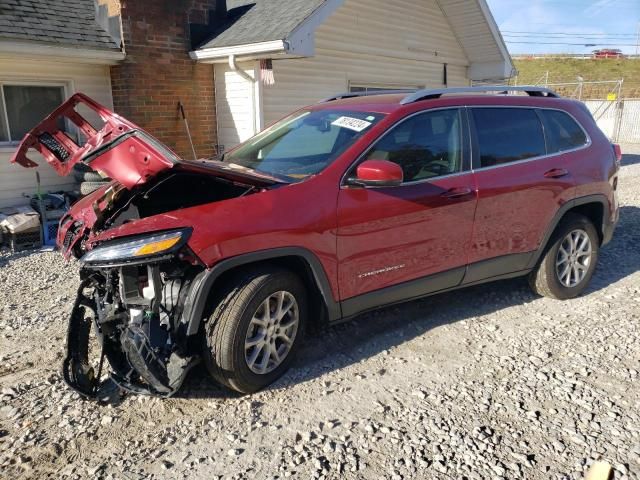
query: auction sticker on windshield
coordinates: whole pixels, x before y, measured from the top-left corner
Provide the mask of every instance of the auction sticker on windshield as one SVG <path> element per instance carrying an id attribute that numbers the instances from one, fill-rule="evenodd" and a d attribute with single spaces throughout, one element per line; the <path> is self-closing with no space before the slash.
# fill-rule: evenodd
<path id="1" fill-rule="evenodd" d="M 350 117 L 343 116 L 333 121 L 332 125 L 340 127 L 345 128 L 358 132 L 362 132 L 367 128 L 372 125 L 372 123 L 361 119 Z"/>

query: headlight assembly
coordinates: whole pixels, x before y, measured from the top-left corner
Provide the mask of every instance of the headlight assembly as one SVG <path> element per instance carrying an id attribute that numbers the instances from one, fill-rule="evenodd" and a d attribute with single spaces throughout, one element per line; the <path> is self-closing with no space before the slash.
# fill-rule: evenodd
<path id="1" fill-rule="evenodd" d="M 174 254 L 185 245 L 191 232 L 191 229 L 182 229 L 126 239 L 107 242 L 97 247 L 86 254 L 81 258 L 81 262 L 89 264 L 105 264 L 142 262 L 160 257 L 168 256 Z"/>

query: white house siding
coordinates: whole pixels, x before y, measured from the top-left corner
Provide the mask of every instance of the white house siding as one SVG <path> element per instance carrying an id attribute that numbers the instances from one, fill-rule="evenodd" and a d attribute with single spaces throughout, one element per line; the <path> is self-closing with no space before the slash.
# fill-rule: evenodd
<path id="1" fill-rule="evenodd" d="M 436 0 L 423 0 L 419 2 L 410 0 L 347 0 L 316 32 L 316 56 L 309 58 L 277 60 L 273 62 L 276 85 L 263 87 L 264 121 L 267 125 L 281 118 L 296 108 L 313 103 L 332 94 L 348 91 L 350 85 L 443 87 L 443 64 L 447 62 L 448 86 L 469 86 L 467 72 L 468 60 Z"/>
<path id="2" fill-rule="evenodd" d="M 257 133 L 261 130 L 260 117 L 260 93 L 261 85 L 256 82 L 251 82 L 239 73 L 232 70 L 228 64 L 215 64 L 216 114 L 219 146 L 227 150 Z M 257 62 L 245 62 L 237 64 L 240 69 L 252 78 L 256 78 Z"/>
<path id="3" fill-rule="evenodd" d="M 458 32 L 457 37 L 469 59 L 474 59 L 468 75 L 475 81 L 491 83 L 500 83 L 512 76 L 513 72 L 513 66 L 511 61 L 505 61 L 509 56 L 505 44 L 498 39 L 499 35 L 498 28 L 489 11 L 486 0 L 438 0 L 441 7 L 454 31 Z"/>
<path id="4" fill-rule="evenodd" d="M 225 64 L 215 64 L 215 71 L 218 133 L 219 143 L 228 149 L 250 137 L 262 128 L 285 116 L 296 109 L 337 93 L 348 91 L 350 85 L 408 87 L 443 87 L 443 64 L 447 62 L 448 86 L 469 86 L 467 58 L 437 2 L 433 0 L 414 1 L 410 0 L 347 0 L 316 30 L 316 49 L 314 57 L 274 60 L 273 65 L 276 82 L 272 87 L 253 84 Z M 239 63 L 243 71 L 255 78 L 257 62 Z"/>
<path id="5" fill-rule="evenodd" d="M 66 87 L 66 94 L 69 96 L 77 92 L 83 92 L 109 108 L 113 106 L 110 83 L 109 66 L 99 65 L 63 63 L 57 61 L 47 61 L 46 59 L 30 60 L 19 58 L 0 57 L 0 80 L 18 82 L 23 81 L 44 83 L 48 82 L 64 83 Z M 34 152 L 32 158 L 41 165 L 36 169 L 28 169 L 8 163 L 16 148 L 0 146 L 0 207 L 23 204 L 28 202 L 22 194 L 32 195 L 36 189 L 36 171 L 40 172 L 41 183 L 43 192 L 69 189 L 73 188 L 73 178 L 59 177 L 49 165 Z"/>

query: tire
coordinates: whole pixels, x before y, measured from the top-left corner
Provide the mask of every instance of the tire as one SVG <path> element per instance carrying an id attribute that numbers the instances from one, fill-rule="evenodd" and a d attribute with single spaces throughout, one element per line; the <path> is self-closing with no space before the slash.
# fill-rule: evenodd
<path id="1" fill-rule="evenodd" d="M 568 214 L 559 224 L 551 238 L 545 253 L 536 267 L 529 276 L 529 283 L 533 291 L 539 295 L 561 300 L 565 300 L 577 297 L 587 288 L 595 270 L 599 253 L 600 239 L 595 227 L 591 221 L 582 215 L 574 214 Z M 586 236 L 590 245 L 590 255 L 586 253 L 586 246 L 576 250 L 573 256 L 572 239 L 580 247 Z"/>
<path id="2" fill-rule="evenodd" d="M 86 180 L 84 180 L 84 174 L 93 171 L 91 168 L 86 165 L 82 163 L 78 163 L 74 165 L 72 169 L 72 173 L 75 178 L 77 182 L 81 183 Z"/>
<path id="3" fill-rule="evenodd" d="M 80 162 L 75 164 L 74 163 L 73 170 L 78 172 L 81 173 L 93 171 L 93 169 L 85 163 Z"/>
<path id="4" fill-rule="evenodd" d="M 108 180 L 103 177 L 97 172 L 93 170 L 85 164 L 80 163 L 73 166 L 73 170 L 72 170 L 74 177 L 78 183 L 91 182 L 102 182 Z"/>
<path id="5" fill-rule="evenodd" d="M 90 194 L 109 183 L 108 181 L 102 181 L 100 182 L 84 182 L 80 184 L 80 191 L 81 195 L 85 196 Z"/>
<path id="6" fill-rule="evenodd" d="M 246 272 L 229 279 L 228 286 L 220 295 L 212 315 L 205 324 L 203 355 L 206 367 L 216 381 L 231 389 L 244 394 L 256 392 L 277 380 L 289 367 L 302 342 L 308 317 L 307 293 L 303 284 L 297 275 L 289 271 L 276 268 L 263 268 Z M 293 322 L 297 305 L 298 322 L 295 331 L 291 326 L 286 332 L 291 338 L 290 347 L 278 333 L 277 326 L 266 329 L 252 322 L 261 321 L 267 315 L 264 307 L 268 301 L 270 305 L 267 324 L 276 316 L 276 310 L 281 296 L 285 309 L 293 298 L 296 302 L 286 313 L 279 325 L 284 327 Z M 275 339 L 273 346 L 281 353 L 289 349 L 278 364 L 270 352 L 266 367 L 260 372 L 266 354 L 272 350 L 268 347 L 270 338 Z M 254 346 L 246 346 L 245 342 L 256 342 L 259 337 L 267 339 L 267 344 L 260 340 L 262 347 Z M 249 364 L 253 358 L 253 368 Z"/>
<path id="7" fill-rule="evenodd" d="M 83 174 L 83 177 L 82 182 L 103 182 L 109 179 L 106 179 L 96 172 L 88 172 Z"/>

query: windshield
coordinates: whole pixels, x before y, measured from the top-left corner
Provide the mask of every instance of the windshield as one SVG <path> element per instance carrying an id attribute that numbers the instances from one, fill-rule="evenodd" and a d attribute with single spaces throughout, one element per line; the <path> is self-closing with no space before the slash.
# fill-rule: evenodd
<path id="1" fill-rule="evenodd" d="M 323 170 L 367 131 L 382 119 L 385 115 L 378 113 L 338 110 L 303 111 L 289 116 L 227 154 L 223 159 L 230 167 L 247 168 L 292 182 L 300 181 Z"/>

